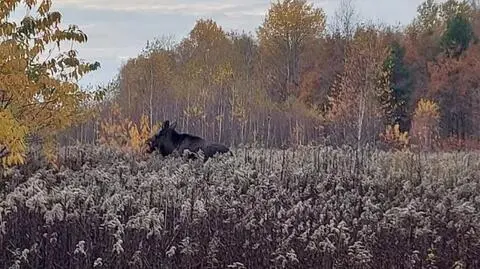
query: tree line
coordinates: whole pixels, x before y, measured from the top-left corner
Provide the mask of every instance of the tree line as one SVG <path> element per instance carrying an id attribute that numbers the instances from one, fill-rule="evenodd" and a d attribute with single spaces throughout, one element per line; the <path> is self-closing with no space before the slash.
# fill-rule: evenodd
<path id="1" fill-rule="evenodd" d="M 110 116 L 109 106 L 114 103 L 120 107 L 123 116 L 137 123 L 144 114 L 149 118 L 150 126 L 165 119 L 176 120 L 180 129 L 229 144 L 251 143 L 277 147 L 325 143 L 332 144 L 399 146 L 415 143 L 425 148 L 476 140 L 478 136 L 479 97 L 477 91 L 479 13 L 474 2 L 452 0 L 442 3 L 429 0 L 418 6 L 417 15 L 412 22 L 402 28 L 355 20 L 357 12 L 351 1 L 343 1 L 332 22 L 327 23 L 325 12 L 304 0 L 286 0 L 272 3 L 256 33 L 228 32 L 211 19 L 199 19 L 188 36 L 177 43 L 165 37 L 150 41 L 141 53 L 124 64 L 115 80 L 107 88 L 111 97 L 102 107 L 101 119 Z M 94 142 L 102 134 L 89 131 L 94 124 L 90 123 L 90 127 L 83 126 L 81 140 Z"/>

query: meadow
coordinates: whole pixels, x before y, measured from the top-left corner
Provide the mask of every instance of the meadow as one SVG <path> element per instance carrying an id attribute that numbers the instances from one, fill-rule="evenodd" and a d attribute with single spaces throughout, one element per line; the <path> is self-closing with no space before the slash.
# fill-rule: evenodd
<path id="1" fill-rule="evenodd" d="M 357 152 L 349 148 L 309 147 L 281 150 L 243 147 L 234 149 L 235 157 L 223 156 L 203 162 L 157 156 L 136 156 L 97 146 L 77 146 L 62 149 L 59 169 L 48 168 L 43 164 L 15 169 L 0 184 L 0 268 L 480 268 L 480 153 L 474 152 L 437 153 L 390 152 L 368 149 Z"/>
<path id="2" fill-rule="evenodd" d="M 132 23 L 140 30 L 153 29 L 155 23 L 164 23 L 160 13 L 146 26 L 122 11 L 122 32 L 115 33 L 116 24 L 107 27 L 109 45 L 101 46 L 101 30 L 94 30 L 91 36 L 79 28 L 112 18 L 103 7 L 83 18 L 65 13 L 53 1 L 71 11 L 78 1 L 0 0 L 0 269 L 61 268 L 350 268 L 409 268 L 480 268 L 480 151 L 480 84 L 480 1 L 422 1 L 407 23 L 400 27 L 364 18 L 352 0 L 341 0 L 335 13 L 327 14 L 324 1 L 283 0 L 270 3 L 256 29 L 230 29 L 212 17 L 199 17 L 189 32 L 175 38 L 158 33 L 134 54 L 125 53 L 141 42 L 123 26 Z M 147 143 L 168 152 L 179 145 L 204 145 L 203 141 L 168 131 L 158 136 L 170 139 L 150 139 L 167 119 L 178 124 L 177 130 L 234 147 L 234 156 L 223 156 L 205 161 L 137 154 Z M 122 63 L 111 80 L 83 86 L 80 79 L 107 66 L 102 60 L 122 57 Z M 257 16 L 259 6 L 241 2 L 242 10 L 252 9 Z M 96 38 L 85 50 L 75 47 Z M 175 26 L 181 26 L 181 16 L 175 16 Z M 299 147 L 308 144 L 321 146 Z"/>

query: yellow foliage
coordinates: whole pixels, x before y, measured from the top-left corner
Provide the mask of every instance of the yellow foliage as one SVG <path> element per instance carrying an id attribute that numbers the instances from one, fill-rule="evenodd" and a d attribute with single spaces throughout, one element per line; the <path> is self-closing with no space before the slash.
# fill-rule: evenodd
<path id="1" fill-rule="evenodd" d="M 1 160 L 4 166 L 23 164 L 27 147 L 25 137 L 30 134 L 34 134 L 50 142 L 43 146 L 47 157 L 51 157 L 54 151 L 51 147 L 55 144 L 53 140 L 57 132 L 76 123 L 82 119 L 85 112 L 83 105 L 92 96 L 82 91 L 77 84 L 78 79 L 87 73 L 98 68 L 99 64 L 82 63 L 77 57 L 76 51 L 70 48 L 73 42 L 84 43 L 87 39 L 86 35 L 73 25 L 66 29 L 60 28 L 61 18 L 61 13 L 50 10 L 50 1 L 25 0 L 2 1 L 0 8 L 0 113 L 1 117 L 0 138 L 0 145 L 6 146 L 10 154 Z M 12 14 L 18 6 L 24 4 L 28 11 L 21 23 L 14 21 Z M 59 46 L 66 41 L 69 45 L 69 51 L 61 52 Z M 53 54 L 45 60 L 45 52 L 60 50 L 58 55 Z"/>
<path id="2" fill-rule="evenodd" d="M 18 124 L 18 123 L 10 112 L 6 110 L 2 110 L 4 111 L 0 111 L 0 149 L 6 148 L 11 153 L 1 160 L 4 167 L 9 166 L 16 164 L 23 164 L 25 158 L 24 154 L 26 147 L 23 137 L 24 138 L 27 132 L 27 128 Z"/>
<path id="3" fill-rule="evenodd" d="M 115 103 L 111 108 L 111 116 L 105 119 L 100 125 L 100 137 L 99 139 L 100 143 L 123 151 L 137 152 L 141 152 L 144 142 L 152 135 L 154 131 L 158 129 L 159 125 L 150 126 L 149 121 L 149 117 L 145 115 L 142 115 L 139 126 L 130 120 L 123 117 L 119 105 Z"/>
<path id="4" fill-rule="evenodd" d="M 220 87 L 225 88 L 233 76 L 232 51 L 232 43 L 225 32 L 216 22 L 211 19 L 198 19 L 188 37 L 183 40 L 179 45 L 179 49 L 182 55 L 189 55 L 182 64 L 183 68 L 179 73 L 175 83 L 177 83 L 179 90 L 175 90 L 175 94 L 190 100 L 192 94 L 200 100 L 191 100 L 187 102 L 197 102 L 208 103 L 214 96 L 214 89 Z M 202 112 L 197 109 L 204 110 L 204 107 L 196 109 L 197 108 L 184 112 L 192 117 L 201 116 Z"/>
<path id="5" fill-rule="evenodd" d="M 154 126 L 154 128 L 151 128 L 149 124 L 149 117 L 145 115 L 142 115 L 140 123 L 140 126 L 136 126 L 135 124 L 132 124 L 130 128 L 129 135 L 128 144 L 130 149 L 137 152 L 141 151 L 142 147 L 145 142 L 153 133 L 156 128 L 158 128 L 158 125 Z"/>
<path id="6" fill-rule="evenodd" d="M 134 150 L 139 149 L 142 142 L 140 136 L 140 134 L 136 126 L 135 125 L 131 125 L 129 131 L 129 135 L 128 144 L 129 148 L 133 149 Z"/>
<path id="7" fill-rule="evenodd" d="M 119 105 L 115 102 L 110 109 L 111 115 L 100 123 L 100 132 L 99 143 L 110 146 L 114 148 L 120 149 L 124 149 L 128 144 L 130 129 L 132 122 L 129 120 L 122 118 L 122 116 Z"/>
<path id="8" fill-rule="evenodd" d="M 437 104 L 433 101 L 425 99 L 422 98 L 418 103 L 414 114 L 416 118 L 428 118 L 434 120 L 438 120 L 440 116 L 439 108 L 438 104 Z"/>
<path id="9" fill-rule="evenodd" d="M 424 148 L 431 148 L 436 138 L 437 138 L 439 129 L 440 111 L 438 104 L 433 101 L 425 99 L 421 99 L 418 103 L 414 113 L 411 132 L 417 143 L 418 143 Z"/>
<path id="10" fill-rule="evenodd" d="M 315 7 L 311 4 L 307 4 L 305 0 L 285 0 L 273 3 L 271 7 L 268 11 L 267 16 L 263 24 L 259 29 L 259 37 L 262 43 L 274 47 L 279 45 L 274 42 L 270 43 L 271 42 L 266 43 L 267 40 L 276 39 L 283 39 L 286 37 L 296 41 L 301 40 L 319 35 L 325 29 L 326 21 L 326 16 L 323 10 Z"/>
<path id="11" fill-rule="evenodd" d="M 397 149 L 405 149 L 409 144 L 409 139 L 408 132 L 401 132 L 398 124 L 395 124 L 393 127 L 390 125 L 387 126 L 385 132 L 380 135 L 384 142 Z"/>
<path id="12" fill-rule="evenodd" d="M 228 62 L 227 62 L 220 65 L 218 65 L 216 71 L 213 75 L 214 76 L 213 79 L 215 83 L 219 84 L 223 84 L 224 82 L 228 82 L 233 76 L 233 69 L 230 63 Z"/>

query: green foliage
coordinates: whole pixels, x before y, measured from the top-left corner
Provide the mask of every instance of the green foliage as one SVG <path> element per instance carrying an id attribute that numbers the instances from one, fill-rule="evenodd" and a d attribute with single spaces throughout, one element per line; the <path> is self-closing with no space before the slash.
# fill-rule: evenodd
<path id="1" fill-rule="evenodd" d="M 419 25 L 423 31 L 428 33 L 432 33 L 436 27 L 438 22 L 438 16 L 440 9 L 439 4 L 436 3 L 435 0 L 426 0 L 426 1 L 419 5 L 417 9 L 417 17 L 414 21 L 419 24 Z"/>
<path id="2" fill-rule="evenodd" d="M 433 34 L 440 28 L 445 28 L 445 25 L 449 23 L 453 19 L 460 16 L 461 17 L 468 18 L 472 16 L 472 10 L 473 11 L 471 3 L 465 0 L 461 1 L 457 0 L 448 0 L 444 2 L 438 2 L 434 0 L 427 0 L 418 6 L 417 11 L 417 16 L 413 22 L 425 33 L 429 35 Z"/>
<path id="3" fill-rule="evenodd" d="M 403 131 L 409 128 L 407 128 L 409 117 L 409 108 L 411 97 L 413 90 L 412 88 L 413 80 L 411 75 L 404 60 L 405 50 L 398 41 L 393 41 L 390 47 L 390 54 L 384 62 L 384 69 L 390 70 L 389 82 L 390 94 L 388 101 L 390 110 L 388 111 L 387 118 L 387 124 L 400 124 Z"/>
<path id="4" fill-rule="evenodd" d="M 474 35 L 473 28 L 469 18 L 462 15 L 456 15 L 447 22 L 446 29 L 442 37 L 441 42 L 442 48 L 452 57 L 456 57 L 460 55 L 464 51 L 468 48 L 471 42 L 477 38 Z"/>

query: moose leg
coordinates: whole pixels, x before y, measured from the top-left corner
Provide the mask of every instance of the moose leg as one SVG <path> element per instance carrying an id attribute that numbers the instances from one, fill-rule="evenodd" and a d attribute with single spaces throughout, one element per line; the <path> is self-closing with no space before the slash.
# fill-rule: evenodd
<path id="1" fill-rule="evenodd" d="M 187 160 L 193 160 L 197 159 L 197 157 L 196 152 L 193 152 L 188 149 L 179 149 L 178 152 L 181 157 L 186 157 Z"/>
<path id="2" fill-rule="evenodd" d="M 189 152 L 187 154 L 187 159 L 189 160 L 193 160 L 197 159 L 197 157 L 195 153 Z"/>

